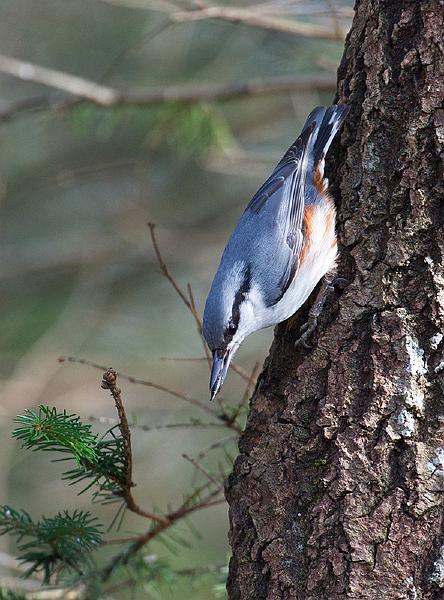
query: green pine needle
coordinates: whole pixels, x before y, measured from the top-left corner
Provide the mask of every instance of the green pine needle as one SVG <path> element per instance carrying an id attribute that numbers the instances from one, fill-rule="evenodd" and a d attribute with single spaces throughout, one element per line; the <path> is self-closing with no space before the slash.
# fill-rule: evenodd
<path id="1" fill-rule="evenodd" d="M 53 575 L 62 571 L 66 570 L 81 574 L 84 567 L 92 565 L 91 552 L 101 544 L 101 526 L 97 523 L 97 519 L 88 512 L 77 510 L 72 513 L 65 511 L 52 517 L 44 517 L 39 521 L 34 521 L 26 511 L 18 510 L 5 505 L 0 507 L 0 535 L 8 533 L 17 537 L 19 552 L 18 559 L 29 565 L 27 576 L 36 571 L 42 571 L 44 576 L 44 582 L 48 583 Z"/>
<path id="2" fill-rule="evenodd" d="M 51 408 L 40 405 L 37 413 L 28 408 L 23 415 L 18 416 L 13 420 L 22 426 L 13 431 L 13 436 L 22 442 L 24 447 L 36 450 L 55 451 L 73 454 L 77 462 L 88 461 L 95 462 L 97 458 L 95 449 L 97 436 L 91 432 L 91 426 L 83 424 L 77 415 L 57 412 L 57 408 Z"/>
<path id="3" fill-rule="evenodd" d="M 34 451 L 38 450 L 59 452 L 69 456 L 55 460 L 60 461 L 75 459 L 77 465 L 63 473 L 63 479 L 68 480 L 71 485 L 79 483 L 83 485 L 80 494 L 95 486 L 99 489 L 94 490 L 93 499 L 105 503 L 121 501 L 123 489 L 126 484 L 126 459 L 124 442 L 121 436 L 115 433 L 116 427 L 112 428 L 101 438 L 92 433 L 91 425 L 82 423 L 77 415 L 58 412 L 56 408 L 51 408 L 40 405 L 37 413 L 28 409 L 14 420 L 22 426 L 13 431 L 13 436 L 22 442 L 23 446 Z"/>

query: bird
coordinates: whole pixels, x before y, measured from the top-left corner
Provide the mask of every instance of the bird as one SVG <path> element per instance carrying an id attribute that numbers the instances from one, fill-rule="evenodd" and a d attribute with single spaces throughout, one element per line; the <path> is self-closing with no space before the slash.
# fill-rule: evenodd
<path id="1" fill-rule="evenodd" d="M 260 329 L 275 325 L 289 318 L 302 306 L 321 279 L 336 268 L 337 244 L 335 231 L 336 211 L 334 202 L 328 191 L 328 181 L 324 176 L 325 157 L 332 141 L 349 112 L 349 105 L 338 104 L 327 107 L 316 107 L 308 116 L 300 135 L 278 163 L 271 175 L 259 189 L 248 204 L 226 245 L 205 304 L 202 327 L 203 335 L 212 354 L 212 365 L 210 379 L 210 401 L 217 395 L 226 377 L 229 366 L 236 351 L 247 336 Z"/>

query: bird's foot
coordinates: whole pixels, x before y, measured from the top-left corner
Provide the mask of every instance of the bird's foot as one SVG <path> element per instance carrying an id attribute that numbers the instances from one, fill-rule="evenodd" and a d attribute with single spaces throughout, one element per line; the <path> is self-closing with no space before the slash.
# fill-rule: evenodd
<path id="1" fill-rule="evenodd" d="M 300 328 L 300 336 L 294 344 L 295 348 L 302 346 L 309 349 L 312 347 L 306 342 L 315 330 L 317 326 L 318 318 L 322 312 L 323 308 L 328 297 L 337 284 L 342 286 L 348 282 L 340 277 L 331 282 L 325 279 L 324 280 L 318 293 L 314 303 L 310 310 L 307 322 Z"/>
<path id="2" fill-rule="evenodd" d="M 341 290 L 343 290 L 348 286 L 349 282 L 348 280 L 342 277 L 335 277 L 330 283 L 330 285 L 334 288 L 338 287 Z"/>

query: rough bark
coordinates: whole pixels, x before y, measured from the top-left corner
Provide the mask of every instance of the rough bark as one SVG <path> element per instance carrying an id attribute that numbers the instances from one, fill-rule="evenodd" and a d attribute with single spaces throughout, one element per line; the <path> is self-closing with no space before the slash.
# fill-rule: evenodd
<path id="1" fill-rule="evenodd" d="M 326 305 L 309 350 L 293 348 L 311 300 L 295 318 L 277 328 L 274 342 L 251 403 L 250 413 L 233 473 L 227 484 L 233 553 L 228 583 L 230 600 L 344 600 L 427 600 L 444 598 L 444 266 L 442 142 L 444 138 L 444 98 L 443 5 L 436 0 L 360 0 L 339 71 L 338 100 L 351 104 L 351 112 L 327 168 L 338 209 L 339 275 L 349 282 L 343 291 L 336 291 Z"/>

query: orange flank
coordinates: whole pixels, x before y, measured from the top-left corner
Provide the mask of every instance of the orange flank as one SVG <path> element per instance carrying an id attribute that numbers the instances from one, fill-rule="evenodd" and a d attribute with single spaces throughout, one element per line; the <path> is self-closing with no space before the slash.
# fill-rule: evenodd
<path id="1" fill-rule="evenodd" d="M 328 211 L 326 216 L 325 235 L 329 234 L 332 230 L 334 231 L 335 226 L 335 222 L 336 212 L 334 204 L 331 198 L 325 193 L 324 199 L 328 205 Z"/>
<path id="2" fill-rule="evenodd" d="M 309 250 L 311 244 L 311 240 L 313 231 L 314 215 L 315 205 L 307 205 L 304 209 L 304 241 L 299 257 L 299 264 L 302 264 Z"/>
<path id="3" fill-rule="evenodd" d="M 317 190 L 319 194 L 323 195 L 326 190 L 326 186 L 325 181 L 322 175 L 319 166 L 319 162 L 316 167 L 315 172 L 313 178 L 313 183 Z"/>
<path id="4" fill-rule="evenodd" d="M 334 248 L 337 244 L 336 238 L 334 233 L 336 212 L 333 200 L 332 200 L 328 194 L 324 192 L 321 197 L 327 208 L 326 212 L 324 208 L 320 208 L 319 205 L 314 204 L 306 205 L 304 209 L 304 242 L 299 257 L 299 264 L 302 264 L 308 253 L 312 244 L 313 238 L 313 229 L 315 225 L 316 217 L 319 218 L 315 211 L 321 211 L 322 217 L 325 223 L 323 235 L 325 237 L 333 237 L 330 247 Z"/>

